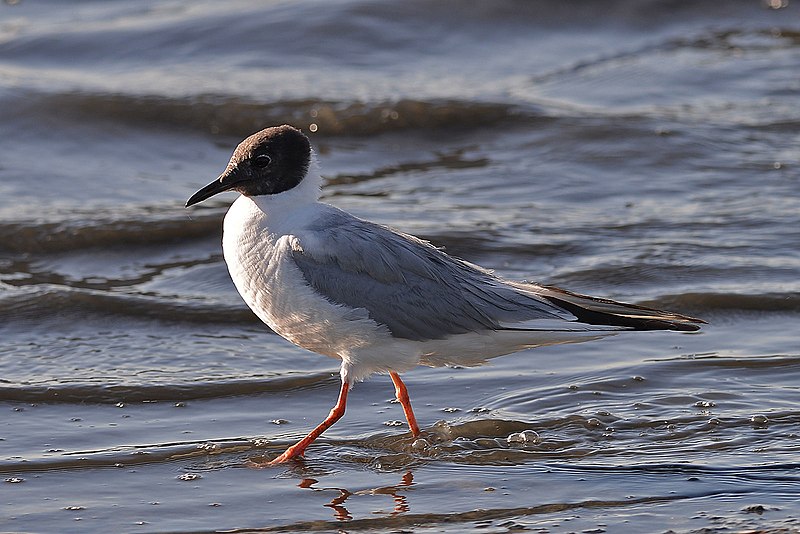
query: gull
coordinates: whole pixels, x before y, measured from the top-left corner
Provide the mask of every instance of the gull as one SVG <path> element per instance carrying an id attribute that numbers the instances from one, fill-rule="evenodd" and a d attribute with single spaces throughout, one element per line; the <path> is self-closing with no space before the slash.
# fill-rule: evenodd
<path id="1" fill-rule="evenodd" d="M 269 463 L 276 464 L 303 456 L 308 445 L 344 415 L 348 393 L 354 384 L 374 373 L 389 373 L 413 437 L 421 434 L 401 374 L 417 366 L 478 365 L 490 358 L 538 346 L 585 341 L 628 330 L 660 330 L 697 331 L 702 319 L 584 295 L 553 287 L 504 279 L 481 267 L 449 255 L 423 239 L 359 218 L 319 200 L 322 181 L 310 142 L 300 130 L 288 125 L 265 128 L 240 142 L 221 176 L 189 197 L 187 208 L 226 190 L 240 193 L 224 217 L 222 246 L 227 267 L 238 292 L 253 312 L 276 333 L 302 348 L 340 360 L 341 387 L 337 402 L 326 418 L 305 437 Z"/>

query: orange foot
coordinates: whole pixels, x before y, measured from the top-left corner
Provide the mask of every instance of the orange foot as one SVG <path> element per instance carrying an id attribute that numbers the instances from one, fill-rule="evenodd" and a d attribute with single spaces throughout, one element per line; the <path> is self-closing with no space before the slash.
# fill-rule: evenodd
<path id="1" fill-rule="evenodd" d="M 330 412 L 327 418 L 314 429 L 305 437 L 269 463 L 268 465 L 278 465 L 299 457 L 302 458 L 306 449 L 314 440 L 343 416 L 345 412 L 347 397 L 349 385 L 343 381 L 337 402 Z"/>

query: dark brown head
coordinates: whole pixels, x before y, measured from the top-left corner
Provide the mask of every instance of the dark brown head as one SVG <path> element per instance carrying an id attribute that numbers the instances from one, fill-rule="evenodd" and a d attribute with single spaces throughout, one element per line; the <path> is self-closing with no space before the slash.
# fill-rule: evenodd
<path id="1" fill-rule="evenodd" d="M 299 130 L 288 125 L 283 125 L 262 130 L 243 140 L 235 150 L 225 171 L 214 181 L 196 192 L 186 203 L 187 207 L 200 202 L 222 192 L 232 190 L 247 196 L 267 195 L 280 193 L 294 188 L 305 178 L 310 163 L 311 149 L 308 138 Z"/>

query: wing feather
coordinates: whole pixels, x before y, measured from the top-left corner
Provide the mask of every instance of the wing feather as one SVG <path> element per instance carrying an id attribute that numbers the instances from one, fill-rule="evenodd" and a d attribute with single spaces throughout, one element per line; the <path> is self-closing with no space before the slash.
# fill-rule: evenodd
<path id="1" fill-rule="evenodd" d="M 539 296 L 512 287 L 488 271 L 445 254 L 425 241 L 355 217 L 337 210 L 332 210 L 313 226 L 295 236 L 292 242 L 292 258 L 308 283 L 328 300 L 348 307 L 365 309 L 372 319 L 387 326 L 394 337 L 415 340 L 441 339 L 454 334 L 502 329 L 504 324 L 517 323 L 539 319 L 576 320 L 573 314 Z"/>
<path id="2" fill-rule="evenodd" d="M 331 302 L 364 311 L 377 323 L 386 325 L 394 337 L 420 341 L 442 339 L 454 334 L 492 330 L 539 330 L 558 321 L 565 321 L 564 327 L 585 330 L 588 324 L 606 332 L 609 328 L 647 330 L 662 329 L 695 331 L 702 320 L 674 313 L 574 293 L 553 287 L 507 281 L 480 267 L 450 256 L 423 240 L 356 217 L 332 207 L 314 225 L 293 237 L 291 255 L 308 284 Z"/>

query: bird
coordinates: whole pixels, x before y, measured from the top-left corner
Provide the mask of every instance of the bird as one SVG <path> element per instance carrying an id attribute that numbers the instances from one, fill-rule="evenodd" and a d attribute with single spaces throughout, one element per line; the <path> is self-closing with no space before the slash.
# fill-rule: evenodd
<path id="1" fill-rule="evenodd" d="M 648 330 L 697 331 L 705 321 L 688 316 L 576 293 L 555 287 L 505 279 L 489 270 L 450 255 L 430 242 L 355 216 L 320 200 L 322 180 L 316 155 L 306 134 L 287 124 L 262 129 L 238 144 L 220 177 L 190 196 L 186 208 L 227 190 L 239 193 L 224 217 L 222 243 L 224 259 L 233 282 L 245 303 L 270 329 L 299 347 L 340 360 L 340 395 L 327 417 L 303 438 L 269 463 L 275 465 L 303 457 L 309 445 L 345 414 L 348 393 L 354 384 L 375 373 L 389 374 L 413 437 L 421 435 L 407 388 L 399 375 L 417 366 L 478 365 L 491 358 L 539 346 L 590 340 L 625 331 Z"/>

